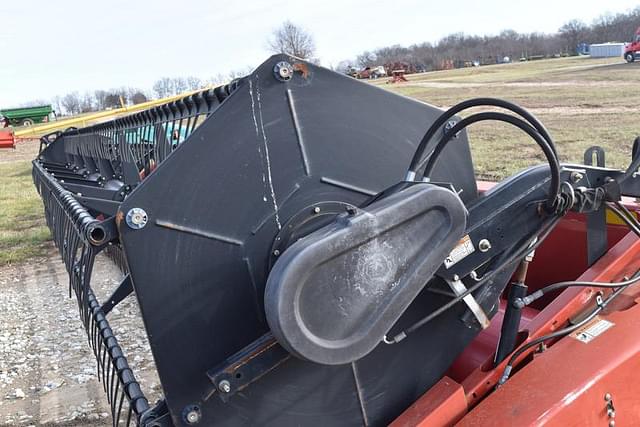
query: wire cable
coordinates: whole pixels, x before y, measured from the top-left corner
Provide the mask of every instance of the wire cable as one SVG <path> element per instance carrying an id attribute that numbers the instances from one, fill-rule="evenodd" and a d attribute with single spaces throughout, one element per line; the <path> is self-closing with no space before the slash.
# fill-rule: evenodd
<path id="1" fill-rule="evenodd" d="M 556 217 L 552 217 L 542 226 L 543 232 L 538 236 L 534 236 L 528 239 L 516 249 L 516 251 L 504 261 L 483 276 L 481 281 L 468 288 L 467 290 L 454 298 L 439 308 L 402 331 L 396 334 L 390 339 L 385 336 L 383 341 L 387 344 L 395 344 L 405 339 L 407 336 L 441 315 L 463 300 L 466 296 L 474 292 L 484 285 L 505 267 L 534 250 L 543 242 L 553 229 L 560 218 Z"/>
<path id="2" fill-rule="evenodd" d="M 509 360 L 498 383 L 498 387 L 505 383 L 509 378 L 515 362 L 524 352 L 533 347 L 554 338 L 567 335 L 585 325 L 604 309 L 608 303 L 616 297 L 624 290 L 630 286 L 640 281 L 640 272 L 637 272 L 633 277 L 624 281 L 608 283 L 600 282 L 576 281 L 561 282 L 547 286 L 522 299 L 522 304 L 516 301 L 516 303 L 520 308 L 531 303 L 546 293 L 562 288 L 578 286 L 602 288 L 612 288 L 615 290 L 603 301 L 598 303 L 598 306 L 583 320 L 575 324 L 538 338 L 533 340 L 517 349 L 512 355 Z M 633 229 L 633 222 L 622 211 L 618 211 L 621 218 L 626 222 L 629 227 Z M 620 202 L 615 203 L 621 207 L 631 216 L 632 214 Z"/>
<path id="3" fill-rule="evenodd" d="M 640 223 L 637 218 L 632 212 L 628 210 L 626 206 L 619 201 L 617 201 L 613 203 L 619 210 L 625 214 L 630 222 L 627 222 L 628 225 L 633 224 L 636 228 L 640 230 Z M 612 207 L 611 204 L 610 207 Z"/>
<path id="4" fill-rule="evenodd" d="M 640 281 L 640 274 L 639 276 L 620 282 L 614 282 L 608 283 L 602 282 L 580 281 L 565 281 L 552 284 L 538 290 L 522 298 L 517 299 L 514 303 L 517 308 L 522 308 L 530 304 L 539 299 L 546 294 L 560 289 L 572 287 L 585 287 L 608 288 L 616 288 L 622 286 L 628 286 Z M 620 217 L 633 232 L 640 237 L 640 224 L 636 225 L 630 218 L 631 212 L 626 209 L 623 205 L 618 202 L 614 205 L 610 203 L 609 207 L 616 215 Z M 629 217 L 615 207 L 619 205 L 628 213 Z"/>
<path id="5" fill-rule="evenodd" d="M 637 221 L 635 222 L 623 212 L 614 205 L 608 205 L 609 209 L 625 223 L 634 233 L 640 237 L 640 224 L 637 224 Z"/>
<path id="6" fill-rule="evenodd" d="M 508 379 L 513 368 L 513 365 L 518 358 L 529 349 L 554 338 L 565 336 L 587 324 L 591 320 L 606 307 L 606 305 L 621 293 L 625 289 L 631 285 L 626 285 L 617 288 L 604 300 L 598 303 L 597 307 L 582 320 L 575 324 L 546 335 L 537 338 L 521 346 L 513 353 L 504 369 L 503 374 L 498 382 L 498 386 L 503 385 Z M 640 274 L 636 279 L 636 281 L 640 279 Z"/>
<path id="7" fill-rule="evenodd" d="M 640 274 L 630 279 L 619 282 L 601 282 L 579 281 L 573 281 L 559 282 L 545 287 L 536 291 L 531 294 L 520 299 L 514 302 L 517 308 L 522 308 L 532 303 L 540 298 L 544 295 L 559 289 L 562 289 L 572 287 L 584 287 L 607 288 L 612 288 L 625 287 L 640 282 Z"/>

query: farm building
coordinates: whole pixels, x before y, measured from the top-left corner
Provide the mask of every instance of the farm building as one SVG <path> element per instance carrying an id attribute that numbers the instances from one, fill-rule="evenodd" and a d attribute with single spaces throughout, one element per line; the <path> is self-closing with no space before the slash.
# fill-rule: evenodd
<path id="1" fill-rule="evenodd" d="M 590 53 L 591 57 L 597 58 L 604 57 L 622 57 L 624 51 L 625 43 L 605 43 L 601 44 L 591 44 L 589 48 Z"/>

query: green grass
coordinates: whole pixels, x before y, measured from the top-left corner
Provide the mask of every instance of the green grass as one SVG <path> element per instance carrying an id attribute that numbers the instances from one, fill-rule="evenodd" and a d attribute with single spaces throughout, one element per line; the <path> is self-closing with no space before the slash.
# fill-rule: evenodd
<path id="1" fill-rule="evenodd" d="M 0 163 L 0 266 L 22 262 L 36 256 L 42 255 L 45 251 L 47 246 L 46 242 L 50 240 L 50 234 L 44 220 L 42 202 L 36 191 L 31 178 L 31 163 L 27 161 L 17 161 L 8 163 Z"/>

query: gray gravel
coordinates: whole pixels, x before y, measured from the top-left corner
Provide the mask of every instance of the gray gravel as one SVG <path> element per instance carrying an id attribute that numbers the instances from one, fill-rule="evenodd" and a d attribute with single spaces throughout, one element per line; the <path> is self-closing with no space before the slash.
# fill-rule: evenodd
<path id="1" fill-rule="evenodd" d="M 52 247 L 47 257 L 33 260 L 27 264 L 0 268 L 0 425 L 14 426 L 45 425 L 77 425 L 106 426 L 112 423 L 104 392 L 96 374 L 96 362 L 88 345 L 86 334 L 80 322 L 75 298 L 68 298 L 68 277 L 58 253 Z M 109 320 L 146 395 L 152 403 L 161 396 L 161 389 L 135 298 L 131 296 L 115 308 L 109 316 Z M 95 264 L 92 287 L 101 302 L 113 291 L 123 274 L 105 257 L 99 256 Z"/>

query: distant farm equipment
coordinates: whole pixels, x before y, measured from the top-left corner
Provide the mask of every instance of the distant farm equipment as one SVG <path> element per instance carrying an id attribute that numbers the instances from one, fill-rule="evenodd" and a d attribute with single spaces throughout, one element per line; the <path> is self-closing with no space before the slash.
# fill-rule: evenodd
<path id="1" fill-rule="evenodd" d="M 397 83 L 406 82 L 408 81 L 405 77 L 404 75 L 406 71 L 403 69 L 392 70 L 392 75 L 391 79 L 388 80 L 387 83 Z"/>
<path id="2" fill-rule="evenodd" d="M 366 67 L 362 70 L 358 72 L 356 77 L 360 79 L 373 79 L 387 76 L 387 72 L 384 66 L 376 66 L 372 67 Z"/>
<path id="3" fill-rule="evenodd" d="M 21 108 L 3 109 L 0 110 L 0 116 L 2 116 L 0 123 L 2 127 L 15 126 L 31 126 L 38 123 L 46 123 L 55 118 L 55 113 L 51 106 L 52 105 L 40 105 L 42 106 L 25 107 Z"/>
<path id="4" fill-rule="evenodd" d="M 15 139 L 12 131 L 10 130 L 0 130 L 0 149 L 7 148 L 15 148 Z"/>
<path id="5" fill-rule="evenodd" d="M 388 73 L 384 66 L 368 66 L 360 70 L 354 67 L 349 67 L 345 73 L 350 76 L 359 79 L 374 79 L 382 77 L 387 77 Z"/>

